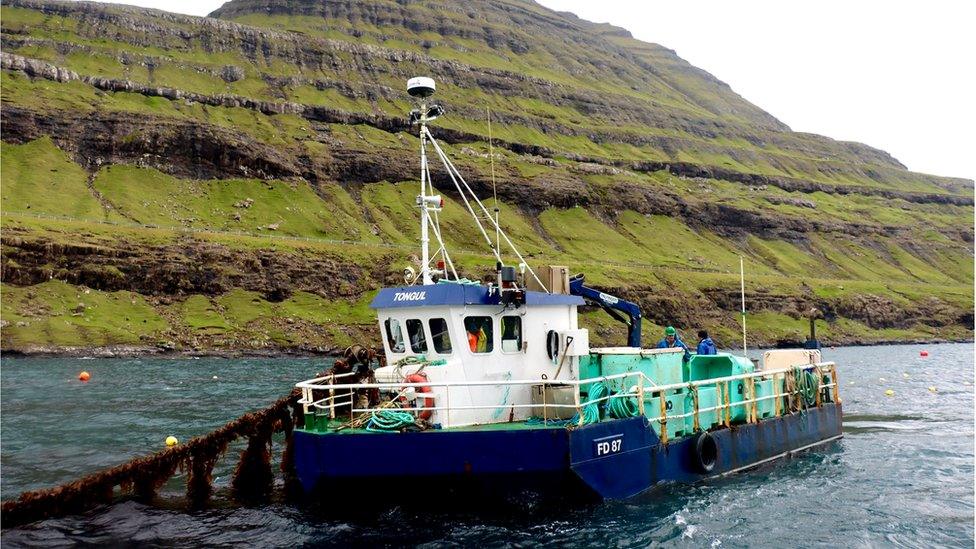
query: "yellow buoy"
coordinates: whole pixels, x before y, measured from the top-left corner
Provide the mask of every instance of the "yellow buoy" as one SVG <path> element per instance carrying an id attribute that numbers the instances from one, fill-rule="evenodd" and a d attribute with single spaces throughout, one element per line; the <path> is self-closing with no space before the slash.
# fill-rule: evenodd
<path id="1" fill-rule="evenodd" d="M 890 389 L 889 389 L 885 391 L 885 395 L 890 397 L 894 395 L 894 391 Z"/>
<path id="2" fill-rule="evenodd" d="M 165 441 L 166 447 L 170 447 L 174 446 L 178 444 L 178 440 L 176 437 L 172 436 L 168 436 Z"/>
<path id="3" fill-rule="evenodd" d="M 931 386 L 927 388 L 929 391 L 934 393 L 937 392 L 937 387 L 933 386 Z"/>

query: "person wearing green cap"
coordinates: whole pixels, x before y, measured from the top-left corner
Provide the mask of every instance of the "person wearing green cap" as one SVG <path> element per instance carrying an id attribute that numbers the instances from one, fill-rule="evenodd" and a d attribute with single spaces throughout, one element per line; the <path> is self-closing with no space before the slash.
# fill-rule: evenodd
<path id="1" fill-rule="evenodd" d="M 687 346 L 679 337 L 674 327 L 668 325 L 664 332 L 665 337 L 657 344 L 657 348 L 674 348 L 681 347 L 684 351 L 683 361 L 688 361 L 690 358 L 690 352 Z"/>

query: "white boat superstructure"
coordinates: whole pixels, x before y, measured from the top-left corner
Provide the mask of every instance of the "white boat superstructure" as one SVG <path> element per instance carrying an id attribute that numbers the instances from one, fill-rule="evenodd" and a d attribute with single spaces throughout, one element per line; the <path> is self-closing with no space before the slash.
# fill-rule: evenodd
<path id="1" fill-rule="evenodd" d="M 495 289 L 479 285 L 443 283 L 427 286 L 383 289 L 371 305 L 376 308 L 388 365 L 375 370 L 377 381 L 400 382 L 417 372 L 433 382 L 502 381 L 516 379 L 578 379 L 580 357 L 589 355 L 588 331 L 577 326 L 577 308 L 584 303 L 578 296 L 526 292 L 524 302 L 502 304 Z M 437 410 L 429 420 L 444 427 L 521 420 L 528 418 L 529 409 L 510 405 L 530 404 L 530 386 L 485 386 L 460 388 L 435 387 L 430 395 L 418 395 L 438 403 L 451 402 L 452 412 Z M 454 406 L 489 405 L 497 405 L 496 409 L 457 411 Z"/>

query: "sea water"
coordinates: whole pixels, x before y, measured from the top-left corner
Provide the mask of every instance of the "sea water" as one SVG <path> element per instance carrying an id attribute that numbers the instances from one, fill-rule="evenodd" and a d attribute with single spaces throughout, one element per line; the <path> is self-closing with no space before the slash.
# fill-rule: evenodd
<path id="1" fill-rule="evenodd" d="M 512 501 L 507 508 L 432 515 L 394 507 L 376 515 L 355 520 L 331 518 L 322 512 L 282 503 L 240 508 L 219 500 L 214 508 L 191 513 L 128 502 L 102 507 L 84 515 L 49 520 L 1 533 L 2 546 L 99 544 L 257 546 L 333 545 L 338 546 L 507 546 L 642 547 L 650 546 L 793 547 L 830 546 L 881 547 L 973 546 L 974 518 L 973 346 L 968 344 L 910 345 L 824 349 L 824 359 L 838 362 L 845 417 L 845 438 L 797 456 L 725 478 L 694 485 L 665 485 L 637 499 L 557 509 L 543 509 L 530 499 Z M 4 359 L 0 371 L 2 390 L 0 490 L 5 501 L 22 491 L 51 486 L 162 448 L 167 435 L 184 440 L 217 427 L 247 411 L 262 407 L 289 391 L 294 383 L 328 367 L 325 359 Z M 231 447 L 213 473 L 218 490 L 227 486 L 242 443 Z M 179 494 L 184 479 L 178 476 L 163 491 Z M 93 374 L 88 384 L 75 379 L 82 369 Z M 419 491 L 421 486 L 391 485 L 390 490 Z"/>

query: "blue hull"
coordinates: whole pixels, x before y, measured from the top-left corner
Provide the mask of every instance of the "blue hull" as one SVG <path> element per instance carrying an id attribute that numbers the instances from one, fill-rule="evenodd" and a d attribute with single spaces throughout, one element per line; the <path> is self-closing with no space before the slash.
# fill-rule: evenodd
<path id="1" fill-rule="evenodd" d="M 306 494 L 368 493 L 367 486 L 388 487 L 405 484 L 418 487 L 429 496 L 432 491 L 458 494 L 531 491 L 560 498 L 619 499 L 638 495 L 664 481 L 691 482 L 744 469 L 842 436 L 842 406 L 831 403 L 799 413 L 710 431 L 717 450 L 713 464 L 706 473 L 698 458 L 697 437 L 687 437 L 663 445 L 645 417 L 606 421 L 577 429 L 547 428 L 500 430 L 452 430 L 402 433 L 320 434 L 296 430 L 294 441 L 296 468 Z"/>

